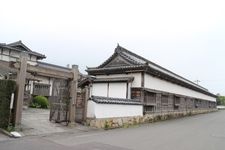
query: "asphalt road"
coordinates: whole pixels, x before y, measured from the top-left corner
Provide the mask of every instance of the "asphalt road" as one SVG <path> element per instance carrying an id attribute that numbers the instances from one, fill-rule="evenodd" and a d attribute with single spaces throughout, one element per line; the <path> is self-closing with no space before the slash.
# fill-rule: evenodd
<path id="1" fill-rule="evenodd" d="M 45 136 L 26 137 L 21 139 L 1 141 L 0 144 L 0 150 L 130 150 L 198 150 L 225 150 L 225 111 L 217 112 L 178 119 L 143 125 L 125 129 L 120 129 L 105 131 L 94 131 L 77 134 L 71 133 L 63 133 Z"/>

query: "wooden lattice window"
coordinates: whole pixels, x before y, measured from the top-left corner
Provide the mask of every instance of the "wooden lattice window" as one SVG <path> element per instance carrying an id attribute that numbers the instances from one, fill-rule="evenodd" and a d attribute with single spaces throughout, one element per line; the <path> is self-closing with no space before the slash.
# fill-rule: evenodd
<path id="1" fill-rule="evenodd" d="M 178 110 L 179 109 L 180 101 L 180 97 L 176 96 L 174 96 L 174 110 Z"/>
<path id="2" fill-rule="evenodd" d="M 145 95 L 144 99 L 146 104 L 155 104 L 156 102 L 156 94 L 151 92 L 146 92 Z"/>
<path id="3" fill-rule="evenodd" d="M 168 95 L 162 95 L 161 97 L 161 101 L 162 105 L 168 105 Z"/>
<path id="4" fill-rule="evenodd" d="M 131 99 L 140 99 L 141 97 L 141 90 L 137 89 L 132 89 L 131 94 Z"/>
<path id="5" fill-rule="evenodd" d="M 195 102 L 195 108 L 199 108 L 201 103 L 200 100 L 196 99 L 195 98 L 194 104 Z"/>

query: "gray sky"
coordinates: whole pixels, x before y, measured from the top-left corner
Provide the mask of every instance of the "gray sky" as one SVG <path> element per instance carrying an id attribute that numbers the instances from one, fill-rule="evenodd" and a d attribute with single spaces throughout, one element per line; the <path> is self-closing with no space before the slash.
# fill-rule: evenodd
<path id="1" fill-rule="evenodd" d="M 192 81 L 199 80 L 201 85 L 209 89 L 211 92 L 225 94 L 225 0 L 184 0 L 121 0 L 53 0 L 19 0 L 0 0 L 0 43 L 9 43 L 21 40 L 29 47 L 33 50 L 45 54 L 47 57 L 46 62 L 53 63 L 64 66 L 67 64 L 78 64 L 83 73 L 86 66 L 93 67 L 98 65 L 110 56 L 113 52 L 118 43 L 122 46 L 178 74 L 183 76 Z"/>

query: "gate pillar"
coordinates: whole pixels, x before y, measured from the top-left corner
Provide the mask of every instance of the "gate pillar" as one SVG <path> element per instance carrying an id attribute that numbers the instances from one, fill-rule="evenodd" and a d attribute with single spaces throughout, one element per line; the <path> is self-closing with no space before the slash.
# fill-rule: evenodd
<path id="1" fill-rule="evenodd" d="M 72 65 L 72 69 L 73 77 L 72 81 L 70 81 L 70 97 L 69 112 L 69 122 L 71 126 L 72 124 L 72 127 L 75 123 L 75 119 L 76 107 L 77 94 L 78 78 L 79 74 L 78 67 L 77 65 Z"/>
<path id="2" fill-rule="evenodd" d="M 22 116 L 23 105 L 24 95 L 25 82 L 26 78 L 27 66 L 27 61 L 28 55 L 25 53 L 21 53 L 20 60 L 20 65 L 19 72 L 17 74 L 17 79 L 16 81 L 17 85 L 16 102 L 15 107 L 16 105 L 15 112 L 15 124 L 16 128 L 20 128 Z"/>

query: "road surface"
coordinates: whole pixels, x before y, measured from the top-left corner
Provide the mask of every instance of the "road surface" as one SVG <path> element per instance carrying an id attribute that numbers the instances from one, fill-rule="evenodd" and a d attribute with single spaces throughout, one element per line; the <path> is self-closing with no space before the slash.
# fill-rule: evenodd
<path id="1" fill-rule="evenodd" d="M 225 150 L 225 111 L 219 111 L 213 113 L 205 114 L 173 120 L 172 120 L 137 126 L 125 129 L 118 129 L 106 131 L 101 130 L 81 133 L 63 133 L 44 136 L 30 136 L 19 139 L 2 141 L 0 143 L 0 150 Z"/>

